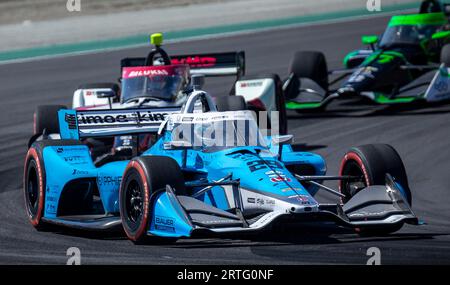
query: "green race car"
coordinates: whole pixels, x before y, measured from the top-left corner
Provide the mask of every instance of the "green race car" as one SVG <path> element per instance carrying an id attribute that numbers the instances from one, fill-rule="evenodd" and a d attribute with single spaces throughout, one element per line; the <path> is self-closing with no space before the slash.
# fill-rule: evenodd
<path id="1" fill-rule="evenodd" d="M 449 25 L 450 5 L 446 5 L 436 1 L 424 1 L 418 14 L 397 15 L 392 17 L 385 31 L 381 37 L 375 36 L 362 36 L 362 43 L 369 46 L 369 48 L 350 52 L 343 60 L 344 69 L 328 71 L 325 57 L 322 53 L 314 51 L 301 51 L 296 53 L 290 67 L 290 75 L 285 81 L 283 86 L 287 109 L 302 111 L 314 109 L 323 109 L 334 99 L 355 97 L 371 101 L 376 104 L 393 104 L 419 102 L 436 102 L 450 100 L 450 29 Z"/>

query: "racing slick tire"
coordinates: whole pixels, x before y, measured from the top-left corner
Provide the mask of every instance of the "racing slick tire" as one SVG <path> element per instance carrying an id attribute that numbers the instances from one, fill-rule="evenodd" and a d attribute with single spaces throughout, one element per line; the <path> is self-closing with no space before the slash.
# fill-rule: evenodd
<path id="1" fill-rule="evenodd" d="M 447 44 L 442 48 L 440 57 L 441 63 L 442 63 L 446 66 L 444 67 L 450 67 L 450 44 Z"/>
<path id="2" fill-rule="evenodd" d="M 59 133 L 58 111 L 62 109 L 66 109 L 66 106 L 62 105 L 41 105 L 36 108 L 34 115 L 34 126 L 33 131 L 34 135 L 41 134 L 46 130 L 47 134 L 55 133 Z"/>
<path id="3" fill-rule="evenodd" d="M 358 176 L 362 178 L 357 181 L 347 181 L 341 180 L 339 184 L 339 190 L 348 197 L 341 200 L 344 204 L 360 190 L 365 187 L 373 185 L 385 185 L 385 177 L 388 172 L 401 187 L 402 193 L 410 206 L 412 202 L 411 193 L 408 183 L 405 167 L 397 151 L 391 146 L 387 144 L 370 144 L 351 148 L 344 156 L 340 165 L 339 176 Z M 404 224 L 397 224 L 392 226 L 384 226 L 381 228 L 357 228 L 356 231 L 362 235 L 385 235 L 399 230 Z"/>
<path id="4" fill-rule="evenodd" d="M 26 212 L 30 222 L 36 229 L 41 230 L 46 229 L 47 225 L 41 220 L 44 214 L 45 202 L 46 178 L 45 168 L 43 156 L 43 151 L 46 146 L 51 146 L 84 145 L 80 142 L 75 140 L 43 140 L 34 142 L 28 150 L 25 160 L 23 182 L 23 187 Z"/>
<path id="5" fill-rule="evenodd" d="M 297 78 L 307 78 L 311 79 L 321 86 L 324 90 L 328 90 L 328 70 L 327 66 L 326 59 L 323 53 L 315 51 L 299 51 L 295 53 L 295 54 L 293 59 L 290 64 L 289 73 L 293 73 Z"/>
<path id="6" fill-rule="evenodd" d="M 169 243 L 177 240 L 174 238 L 163 238 L 147 235 L 147 228 L 150 222 L 152 209 L 150 204 L 151 195 L 159 190 L 165 189 L 166 185 L 170 185 L 178 195 L 182 195 L 186 193 L 183 175 L 180 167 L 175 160 L 169 157 L 161 156 L 141 156 L 133 159 L 129 162 L 124 172 L 120 188 L 119 195 L 120 214 L 124 230 L 128 238 L 137 244 L 148 243 Z"/>
<path id="7" fill-rule="evenodd" d="M 232 111 L 236 111 L 247 110 L 247 105 L 243 96 L 240 96 L 234 95 L 232 96 L 228 96 L 216 97 L 215 100 L 216 105 L 217 109 L 219 112 Z"/>

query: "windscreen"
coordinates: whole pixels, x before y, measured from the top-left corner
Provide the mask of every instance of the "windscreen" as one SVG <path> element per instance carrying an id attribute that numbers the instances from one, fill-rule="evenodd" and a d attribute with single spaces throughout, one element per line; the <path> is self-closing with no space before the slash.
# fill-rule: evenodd
<path id="1" fill-rule="evenodd" d="M 392 45 L 405 44 L 419 44 L 424 40 L 430 39 L 434 33 L 446 23 L 446 19 L 444 13 L 430 13 L 426 14 L 417 14 L 393 16 L 390 21 L 388 27 L 384 33 L 379 44 L 380 47 L 388 47 Z"/>
<path id="2" fill-rule="evenodd" d="M 251 112 L 247 111 L 240 111 L 236 112 L 217 112 L 201 114 L 193 116 L 184 116 L 172 125 L 171 139 L 175 141 L 186 141 L 193 145 L 193 149 L 200 149 L 205 152 L 212 152 L 239 147 L 259 147 L 266 148 L 268 147 L 265 140 L 260 132 Z"/>
<path id="3" fill-rule="evenodd" d="M 129 67 L 123 68 L 122 75 L 122 88 L 121 99 L 124 103 L 141 98 L 153 98 L 166 101 L 174 101 L 182 88 L 184 88 L 188 82 L 189 68 L 187 65 L 169 65 L 167 66 L 135 67 Z"/>
<path id="4" fill-rule="evenodd" d="M 431 36 L 436 32 L 439 27 L 432 25 L 401 25 L 399 26 L 388 27 L 383 36 L 380 42 L 380 47 L 388 47 L 392 45 L 411 44 L 420 44 L 424 40 L 431 39 Z"/>

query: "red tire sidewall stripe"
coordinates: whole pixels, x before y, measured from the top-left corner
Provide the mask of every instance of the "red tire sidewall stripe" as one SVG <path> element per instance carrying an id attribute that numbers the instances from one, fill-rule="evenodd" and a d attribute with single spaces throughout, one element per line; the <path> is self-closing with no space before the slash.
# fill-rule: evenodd
<path id="1" fill-rule="evenodd" d="M 139 227 L 134 235 L 127 230 L 126 226 L 122 225 L 128 238 L 134 241 L 138 240 L 144 233 L 146 229 L 148 223 L 149 209 L 149 190 L 144 168 L 142 166 L 139 162 L 135 161 L 131 161 L 126 168 L 124 172 L 125 176 L 131 167 L 132 168 L 136 169 L 139 175 L 144 187 L 144 197 L 143 210 L 144 212 L 142 218 L 141 223 Z M 124 181 L 122 179 L 122 184 L 119 191 L 123 191 Z"/>
<path id="2" fill-rule="evenodd" d="M 35 217 L 33 219 L 27 209 L 27 214 L 33 226 L 38 226 L 42 217 L 42 216 L 44 204 L 44 186 L 43 175 L 41 167 L 41 165 L 39 157 L 35 148 L 30 148 L 27 153 L 24 174 L 24 188 L 26 187 L 26 183 L 25 178 L 27 177 L 27 173 L 30 159 L 33 158 L 36 162 L 38 175 L 39 185 L 39 200 L 38 209 Z M 28 204 L 26 196 L 25 199 L 26 206 L 28 209 Z M 24 190 L 24 194 L 27 195 L 25 191 Z"/>
<path id="3" fill-rule="evenodd" d="M 361 158 L 357 153 L 353 152 L 347 152 L 341 162 L 340 166 L 339 175 L 342 176 L 343 174 L 343 170 L 346 163 L 351 160 L 355 161 L 358 164 L 362 171 L 364 175 L 365 181 L 367 186 L 370 186 L 369 174 Z M 339 185 L 339 190 L 342 194 L 341 184 L 340 182 Z"/>

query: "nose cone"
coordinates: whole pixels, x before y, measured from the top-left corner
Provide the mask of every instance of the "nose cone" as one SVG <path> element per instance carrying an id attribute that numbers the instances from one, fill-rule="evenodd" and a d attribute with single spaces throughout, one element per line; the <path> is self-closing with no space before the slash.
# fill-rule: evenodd
<path id="1" fill-rule="evenodd" d="M 270 195 L 277 196 L 284 198 L 297 195 L 311 196 L 295 177 L 290 173 L 280 161 L 273 157 L 266 157 L 262 158 L 254 155 L 237 154 L 229 157 L 229 162 L 224 164 L 220 170 L 227 173 L 233 173 L 233 179 L 240 179 L 241 188 L 253 190 L 260 192 L 264 192 Z M 226 167 L 228 165 L 231 167 Z"/>

